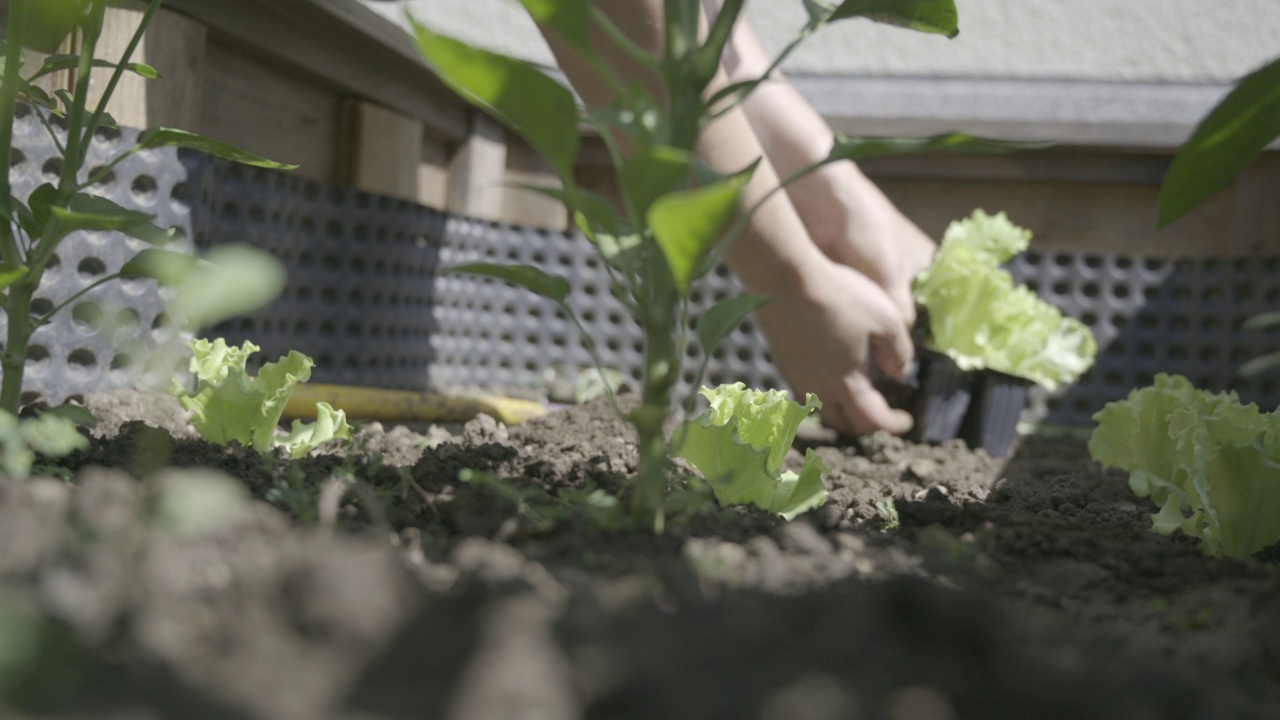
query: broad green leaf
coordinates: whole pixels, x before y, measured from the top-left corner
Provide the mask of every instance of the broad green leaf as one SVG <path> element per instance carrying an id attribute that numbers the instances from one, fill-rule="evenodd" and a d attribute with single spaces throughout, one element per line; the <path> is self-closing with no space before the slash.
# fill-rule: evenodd
<path id="1" fill-rule="evenodd" d="M 659 196 L 688 187 L 694 160 L 692 153 L 673 147 L 660 145 L 643 149 L 635 155 L 625 160 L 618 171 L 619 183 L 633 211 L 640 217 L 645 217 L 653 203 Z"/>
<path id="2" fill-rule="evenodd" d="M 874 21 L 903 27 L 923 32 L 955 37 L 959 33 L 958 14 L 953 0 L 843 0 L 830 17 L 831 21 L 854 17 L 863 17 Z"/>
<path id="3" fill-rule="evenodd" d="M 834 145 L 825 162 L 845 159 L 855 161 L 881 156 L 892 155 L 932 153 L 1003 153 L 1048 148 L 1051 143 L 1027 142 L 1009 142 L 976 137 L 958 133 L 949 133 L 926 138 L 910 139 L 880 138 L 854 138 L 838 135 Z"/>
<path id="4" fill-rule="evenodd" d="M 703 45 L 698 49 L 695 61 L 695 76 L 703 89 L 709 83 L 718 67 L 726 45 L 746 0 L 724 0 L 709 30 Z"/>
<path id="5" fill-rule="evenodd" d="M 0 263 L 0 290 L 4 289 L 26 275 L 29 271 L 28 267 L 22 264 L 5 262 L 7 263 Z"/>
<path id="6" fill-rule="evenodd" d="M 153 507 L 153 519 L 158 527 L 181 537 L 191 537 L 221 528 L 240 517 L 251 507 L 252 499 L 245 484 L 239 480 L 217 470 L 206 468 L 165 469 L 156 479 L 156 490 Z"/>
<path id="7" fill-rule="evenodd" d="M 193 329 L 210 326 L 228 319 L 248 315 L 266 306 L 281 294 L 287 281 L 287 273 L 281 262 L 269 253 L 246 245 L 229 244 L 215 247 L 208 251 L 193 272 L 175 286 L 176 294 L 170 305 L 174 314 L 185 321 Z"/>
<path id="8" fill-rule="evenodd" d="M 45 183 L 32 192 L 28 199 L 28 205 L 32 215 L 32 220 L 35 231 L 32 237 L 38 237 L 44 232 L 51 217 L 50 209 L 57 196 L 57 189 L 52 183 Z"/>
<path id="9" fill-rule="evenodd" d="M 590 57 L 594 57 L 594 51 L 589 41 L 589 30 L 591 22 L 591 0 L 519 0 L 531 17 L 539 24 L 553 29 L 555 33 L 579 51 Z"/>
<path id="10" fill-rule="evenodd" d="M 51 205 L 49 209 L 57 224 L 57 235 L 64 238 L 69 233 L 82 230 L 103 231 L 123 231 L 127 233 L 132 228 L 151 223 L 152 215 L 126 209 L 104 198 L 85 194 L 79 194 L 73 197 L 66 208 Z"/>
<path id="11" fill-rule="evenodd" d="M 1241 326 L 1241 330 L 1256 330 L 1276 325 L 1280 325 L 1280 311 L 1270 311 L 1253 316 L 1247 319 Z"/>
<path id="12" fill-rule="evenodd" d="M 182 130 L 169 128 L 153 128 L 142 133 L 134 149 L 129 152 L 162 147 L 176 147 L 195 150 L 246 165 L 271 169 L 297 169 L 297 165 L 280 163 L 240 149 L 228 144 Z"/>
<path id="13" fill-rule="evenodd" d="M 54 407 L 45 412 L 56 415 L 72 422 L 81 427 L 90 428 L 95 428 L 99 420 L 88 409 L 80 405 L 76 405 L 67 403 Z"/>
<path id="14" fill-rule="evenodd" d="M 704 353 L 709 356 L 716 346 L 752 312 L 771 301 L 773 297 L 743 294 L 721 301 L 705 312 L 698 320 L 697 334 Z"/>
<path id="15" fill-rule="evenodd" d="M 571 287 L 566 279 L 548 273 L 534 266 L 517 264 L 507 265 L 479 262 L 451 266 L 442 272 L 469 274 L 497 278 L 520 286 L 562 305 L 566 302 Z"/>
<path id="16" fill-rule="evenodd" d="M 1175 157 L 1163 182 L 1159 203 L 1158 226 L 1163 227 L 1190 211 L 1227 185 L 1272 141 L 1280 135 L 1280 57 L 1240 80 L 1233 90 L 1207 115 Z"/>
<path id="17" fill-rule="evenodd" d="M 85 193 L 80 193 L 73 197 L 68 207 L 71 211 L 87 217 L 109 218 L 115 220 L 113 227 L 93 228 L 118 230 L 125 234 L 153 245 L 162 246 L 171 242 L 176 235 L 176 229 L 163 229 L 151 222 L 152 216 L 129 210 L 103 197 Z"/>
<path id="18" fill-rule="evenodd" d="M 78 68 L 80 59 L 79 55 L 55 54 L 46 58 L 41 68 L 29 80 L 35 79 L 56 72 Z M 144 63 L 131 62 L 124 66 L 126 71 L 147 79 L 160 79 L 164 77 L 153 67 Z M 95 59 L 91 62 L 94 68 L 116 68 L 119 64 L 102 59 Z"/>
<path id="19" fill-rule="evenodd" d="M 648 222 L 670 270 L 675 287 L 681 296 L 686 296 L 702 265 L 702 261 L 721 238 L 736 212 L 742 184 L 732 180 L 720 184 L 669 193 L 654 201 L 648 214 Z"/>
<path id="20" fill-rule="evenodd" d="M 1239 370 L 1239 374 L 1243 377 L 1250 377 L 1271 369 L 1276 367 L 1280 367 L 1280 352 L 1274 352 L 1251 359 L 1241 364 Z"/>
<path id="21" fill-rule="evenodd" d="M 33 105 L 50 110 L 56 109 L 57 105 L 56 101 L 43 89 L 37 85 L 24 84 L 20 90 L 21 94 L 25 96 L 26 100 Z"/>
<path id="22" fill-rule="evenodd" d="M 123 265 L 120 271 L 120 276 L 125 279 L 146 278 L 153 279 L 165 286 L 175 286 L 185 281 L 196 271 L 201 261 L 193 255 L 174 251 L 146 248 L 141 251 Z"/>
<path id="23" fill-rule="evenodd" d="M 427 62 L 447 85 L 472 103 L 488 112 L 523 137 L 548 160 L 563 180 L 570 182 L 579 146 L 578 115 L 576 104 L 570 91 L 529 64 L 512 58 L 473 47 L 452 38 L 437 34 L 410 17 L 416 33 L 419 49 Z"/>
<path id="24" fill-rule="evenodd" d="M 54 90 L 54 95 L 62 102 L 61 109 L 54 107 L 54 113 L 60 117 L 63 117 L 69 113 L 74 104 L 74 98 L 70 91 L 63 89 Z"/>

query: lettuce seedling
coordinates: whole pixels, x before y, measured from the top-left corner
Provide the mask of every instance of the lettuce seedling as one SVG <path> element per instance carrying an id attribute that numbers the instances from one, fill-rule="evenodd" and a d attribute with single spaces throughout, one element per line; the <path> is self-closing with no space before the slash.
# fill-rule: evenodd
<path id="1" fill-rule="evenodd" d="M 11 478 L 24 479 L 30 475 L 38 455 L 50 458 L 59 458 L 89 446 L 89 441 L 78 429 L 75 422 L 52 412 L 45 412 L 31 418 L 20 418 L 0 409 L 0 469 Z"/>
<path id="2" fill-rule="evenodd" d="M 812 449 L 808 450 L 800 474 L 781 467 L 802 420 L 823 406 L 815 395 L 808 394 L 804 405 L 792 401 L 785 392 L 774 390 L 761 391 L 746 389 L 742 382 L 713 389 L 703 387 L 699 392 L 710 401 L 710 407 L 701 416 L 685 422 L 675 433 L 672 451 L 675 456 L 685 458 L 701 472 L 721 504 L 752 504 L 789 520 L 824 503 L 828 495 L 821 477 L 831 470 Z"/>
<path id="3" fill-rule="evenodd" d="M 1280 541 L 1280 413 L 1262 413 L 1255 404 L 1242 405 L 1235 393 L 1213 393 L 1196 388 L 1184 376 L 1158 374 L 1152 386 L 1133 390 L 1125 400 L 1109 403 L 1093 417 L 1098 424 L 1088 444 L 1094 461 L 1130 472 L 1129 485 L 1139 497 L 1149 497 L 1161 510 L 1153 516 L 1153 531 L 1167 535 L 1178 529 L 1200 541 L 1206 554 L 1242 559 Z"/>
<path id="4" fill-rule="evenodd" d="M 927 310 L 929 329 L 928 346 L 951 357 L 963 371 L 987 368 L 1027 379 L 1053 390 L 1060 384 L 1073 382 L 1092 366 L 1097 352 L 1097 341 L 1087 326 L 1044 301 L 1025 286 L 1015 286 L 1012 276 L 999 266 L 1028 247 L 1032 233 L 1011 223 L 1003 212 L 992 216 L 978 209 L 970 218 L 950 224 L 930 268 L 918 275 L 913 284 L 914 299 Z"/>
<path id="5" fill-rule="evenodd" d="M 192 412 L 192 421 L 204 439 L 220 444 L 234 441 L 264 453 L 275 447 L 285 447 L 290 457 L 299 458 L 331 440 L 350 439 L 351 429 L 342 410 L 335 410 L 327 403 L 317 403 L 317 420 L 309 425 L 295 420 L 290 433 L 278 437 L 277 426 L 295 385 L 309 380 L 314 361 L 309 357 L 294 350 L 279 361 L 265 364 L 257 376 L 250 376 L 246 369 L 247 358 L 261 348 L 248 341 L 238 348 L 227 345 L 224 339 L 197 339 L 188 344 L 194 352 L 189 368 L 197 383 L 194 394 L 175 380 L 171 390 L 184 408 Z"/>

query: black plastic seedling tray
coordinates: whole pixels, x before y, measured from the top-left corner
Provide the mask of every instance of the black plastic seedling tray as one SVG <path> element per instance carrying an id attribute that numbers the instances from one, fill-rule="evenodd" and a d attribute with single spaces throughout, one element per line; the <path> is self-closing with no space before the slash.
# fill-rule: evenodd
<path id="1" fill-rule="evenodd" d="M 995 457 L 1008 455 L 1016 436 L 1017 424 L 1027 403 L 1027 392 L 1032 383 L 1024 379 L 991 370 L 963 371 L 946 355 L 920 346 L 917 350 L 917 363 L 913 374 L 902 383 L 880 380 L 876 384 L 892 407 L 910 411 L 916 421 L 907 438 L 915 441 L 937 443 L 959 438 L 974 448 L 982 448 Z"/>

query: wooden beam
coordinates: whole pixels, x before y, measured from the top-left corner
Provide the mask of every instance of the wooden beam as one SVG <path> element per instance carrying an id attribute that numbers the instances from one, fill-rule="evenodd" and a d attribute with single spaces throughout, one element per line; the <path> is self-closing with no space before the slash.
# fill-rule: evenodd
<path id="1" fill-rule="evenodd" d="M 401 28 L 352 0 L 168 0 L 165 6 L 207 25 L 212 38 L 225 45 L 239 45 L 296 67 L 342 90 L 345 94 L 366 98 L 387 108 L 419 120 L 436 133 L 451 140 L 461 140 L 470 132 L 466 104 L 447 88 L 423 62 L 412 39 Z"/>
<path id="2" fill-rule="evenodd" d="M 352 166 L 346 182 L 356 188 L 370 192 L 419 202 L 419 165 L 421 161 L 424 129 L 422 122 L 363 100 L 352 100 L 354 120 L 353 132 L 347 141 L 352 145 Z"/>
<path id="3" fill-rule="evenodd" d="M 340 137 L 340 97 L 335 89 L 212 41 L 208 44 L 203 109 L 200 125 L 204 134 L 277 161 L 298 164 L 297 174 L 305 178 L 325 182 L 337 182 L 341 176 L 338 159 Z"/>
<path id="4" fill-rule="evenodd" d="M 503 207 L 507 161 L 507 146 L 505 130 L 498 123 L 479 113 L 473 113 L 470 134 L 459 146 L 451 159 L 449 176 L 447 209 L 451 212 L 472 217 L 494 220 L 504 220 Z"/>
<path id="5" fill-rule="evenodd" d="M 107 109 L 121 125 L 142 129 L 154 127 L 173 127 L 201 133 L 202 108 L 207 42 L 205 26 L 182 15 L 162 9 L 156 15 L 131 60 L 146 63 L 156 68 L 164 77 L 158 80 L 147 80 L 131 73 L 123 73 Z M 115 62 L 122 57 L 143 16 L 140 10 L 112 7 L 107 10 L 96 56 Z M 111 75 L 111 69 L 97 69 L 93 71 L 88 101 L 90 107 L 96 107 Z"/>
<path id="6" fill-rule="evenodd" d="M 930 236 L 938 239 L 951 221 L 967 216 L 977 207 L 991 212 L 1006 211 L 1012 221 L 1033 231 L 1032 249 L 1107 254 L 1113 253 L 1160 258 L 1236 256 L 1249 252 L 1233 243 L 1231 228 L 1236 210 L 1235 190 L 1227 190 L 1177 222 L 1159 231 L 1155 227 L 1158 186 L 1053 182 L 980 181 L 876 179 L 886 195 Z"/>
<path id="7" fill-rule="evenodd" d="M 516 183 L 537 186 L 563 188 L 562 183 L 549 163 L 524 141 L 513 137 L 508 143 L 506 178 L 508 185 L 505 189 L 502 216 L 506 222 L 561 231 L 566 230 L 569 219 L 567 210 L 563 203 L 543 195 L 511 185 Z"/>

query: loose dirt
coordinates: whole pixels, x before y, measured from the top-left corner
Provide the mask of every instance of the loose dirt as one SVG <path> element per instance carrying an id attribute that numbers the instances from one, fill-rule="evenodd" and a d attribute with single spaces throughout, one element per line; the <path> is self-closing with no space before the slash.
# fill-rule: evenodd
<path id="1" fill-rule="evenodd" d="M 1207 558 L 1185 537 L 1161 538 L 1148 529 L 1153 508 L 1132 495 L 1122 474 L 1100 471 L 1077 438 L 1028 438 L 1005 460 L 956 444 L 926 447 L 883 435 L 847 442 L 819 431 L 807 433 L 791 460 L 812 446 L 832 468 L 829 503 L 789 524 L 752 509 L 716 507 L 705 493 L 673 480 L 674 505 L 663 535 L 633 530 L 613 503 L 637 462 L 632 434 L 604 402 L 572 408 L 515 429 L 481 418 L 453 431 L 365 426 L 349 450 L 293 462 L 199 441 L 167 402 L 120 395 L 92 399 L 104 422 L 91 448 L 58 464 L 59 477 L 0 482 L 0 641 L 0 687 L 12 700 L 2 717 L 359 720 L 429 718 L 776 720 L 1015 718 L 1263 718 L 1280 716 L 1280 584 L 1274 552 L 1243 562 Z M 172 523 L 165 500 L 196 467 L 234 477 L 255 499 L 224 513 L 202 504 L 194 522 Z"/>

